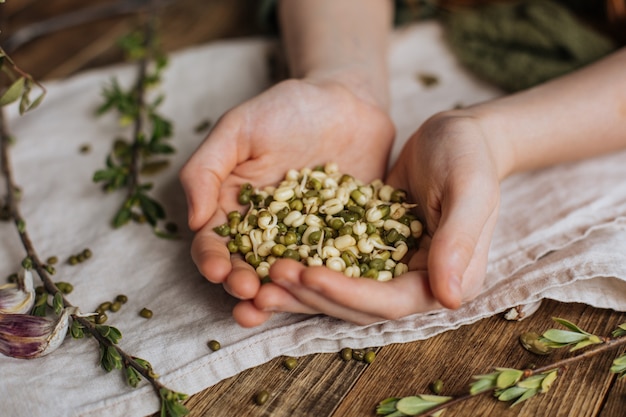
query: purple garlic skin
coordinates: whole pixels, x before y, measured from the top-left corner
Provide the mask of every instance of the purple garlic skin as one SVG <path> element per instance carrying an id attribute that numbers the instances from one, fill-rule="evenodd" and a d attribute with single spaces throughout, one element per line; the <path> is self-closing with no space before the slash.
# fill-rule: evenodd
<path id="1" fill-rule="evenodd" d="M 44 356 L 52 352 L 61 345 L 68 331 L 71 314 L 75 314 L 77 310 L 75 307 L 66 307 L 56 319 L 45 317 L 32 316 L 27 314 L 0 314 L 0 353 L 10 357 L 25 359 L 31 359 Z"/>

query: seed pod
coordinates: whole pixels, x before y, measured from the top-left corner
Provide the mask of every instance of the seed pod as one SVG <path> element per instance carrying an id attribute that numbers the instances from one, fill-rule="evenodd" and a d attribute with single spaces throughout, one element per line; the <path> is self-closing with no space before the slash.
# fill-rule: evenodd
<path id="1" fill-rule="evenodd" d="M 63 309 L 60 315 L 54 319 L 23 314 L 0 314 L 0 353 L 12 357 L 24 359 L 31 359 L 47 355 L 60 346 L 64 339 L 69 327 L 70 316 L 77 313 L 77 307 L 68 307 Z"/>

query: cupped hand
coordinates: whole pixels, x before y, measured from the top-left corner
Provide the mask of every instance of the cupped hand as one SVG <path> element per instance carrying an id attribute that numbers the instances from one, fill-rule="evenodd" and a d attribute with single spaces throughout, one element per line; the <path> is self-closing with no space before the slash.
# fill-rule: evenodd
<path id="1" fill-rule="evenodd" d="M 223 239 L 213 231 L 214 227 L 225 222 L 228 211 L 244 209 L 236 202 L 241 184 L 250 183 L 256 187 L 276 184 L 283 179 L 288 170 L 319 165 L 331 161 L 337 162 L 340 170 L 367 181 L 382 177 L 385 171 L 389 152 L 395 132 L 392 122 L 386 113 L 371 102 L 358 97 L 341 84 L 327 81 L 287 80 L 269 89 L 260 95 L 230 110 L 221 118 L 207 137 L 181 170 L 180 179 L 186 194 L 189 208 L 189 227 L 196 232 L 192 247 L 192 257 L 199 270 L 210 282 L 223 284 L 229 293 L 240 299 L 250 299 L 256 296 L 260 286 L 259 280 L 253 269 L 241 259 L 230 255 Z"/>
<path id="2" fill-rule="evenodd" d="M 426 234 L 421 240 L 419 249 L 408 260 L 409 272 L 384 283 L 362 278 L 350 278 L 322 267 L 306 267 L 287 260 L 278 260 L 271 268 L 272 283 L 262 286 L 254 300 L 241 302 L 234 311 L 235 319 L 244 326 L 258 325 L 267 319 L 271 311 L 284 311 L 311 314 L 325 314 L 359 324 L 366 324 L 445 307 L 456 308 L 465 300 L 475 297 L 481 291 L 486 269 L 488 252 L 499 208 L 499 179 L 495 152 L 477 120 L 471 117 L 445 113 L 432 117 L 409 139 L 387 179 L 388 184 L 408 191 L 410 201 L 418 204 L 417 213 L 425 224 Z"/>

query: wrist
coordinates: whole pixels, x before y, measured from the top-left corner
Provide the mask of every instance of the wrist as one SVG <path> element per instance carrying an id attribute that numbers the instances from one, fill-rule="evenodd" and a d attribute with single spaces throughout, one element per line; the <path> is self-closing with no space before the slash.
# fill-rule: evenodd
<path id="1" fill-rule="evenodd" d="M 331 84 L 338 85 L 346 89 L 358 99 L 386 113 L 387 113 L 389 108 L 390 98 L 386 72 L 385 74 L 377 74 L 373 71 L 355 64 L 354 65 L 338 68 L 321 68 L 308 71 L 301 79 L 317 85 L 326 85 Z"/>
<path id="2" fill-rule="evenodd" d="M 481 138 L 488 151 L 498 178 L 501 181 L 513 173 L 518 170 L 517 152 L 512 132 L 506 132 L 511 128 L 505 121 L 501 120 L 500 116 L 497 111 L 483 109 L 481 105 L 442 112 L 439 117 L 443 117 L 449 120 L 457 120 L 458 123 L 457 127 L 460 131 L 464 131 L 468 126 L 465 121 L 470 123 L 477 128 Z M 452 131 L 457 130 L 454 127 Z"/>

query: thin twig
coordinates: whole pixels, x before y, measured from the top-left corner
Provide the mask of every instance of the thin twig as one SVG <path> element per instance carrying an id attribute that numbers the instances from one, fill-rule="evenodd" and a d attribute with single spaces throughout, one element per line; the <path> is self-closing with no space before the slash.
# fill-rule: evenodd
<path id="1" fill-rule="evenodd" d="M 609 351 L 613 350 L 623 345 L 626 345 L 626 336 L 614 338 L 604 338 L 602 344 L 574 356 L 559 360 L 551 364 L 533 369 L 528 369 L 524 371 L 524 379 L 529 377 L 557 369 L 562 369 L 571 364 L 597 355 Z M 414 416 L 412 417 L 422 417 L 429 416 L 439 411 L 470 399 L 481 394 L 492 392 L 492 390 L 487 390 L 473 395 L 469 393 L 452 399 L 435 407 Z"/>
<path id="2" fill-rule="evenodd" d="M 32 260 L 34 268 L 48 293 L 53 294 L 61 293 L 64 307 L 74 307 L 58 288 L 44 267 L 44 263 L 40 259 L 25 226 L 25 221 L 20 213 L 19 206 L 14 192 L 18 188 L 14 179 L 9 153 L 9 134 L 3 107 L 0 109 L 0 163 L 7 190 L 5 199 L 9 214 L 15 225 L 24 248 L 28 257 Z M 73 314 L 72 319 L 77 321 L 92 334 L 99 343 L 108 347 L 113 347 L 123 359 L 125 364 L 133 368 L 139 373 L 151 384 L 158 395 L 164 386 L 151 374 L 150 370 L 143 367 L 130 355 L 106 338 L 101 335 L 94 323 L 79 314 Z"/>

